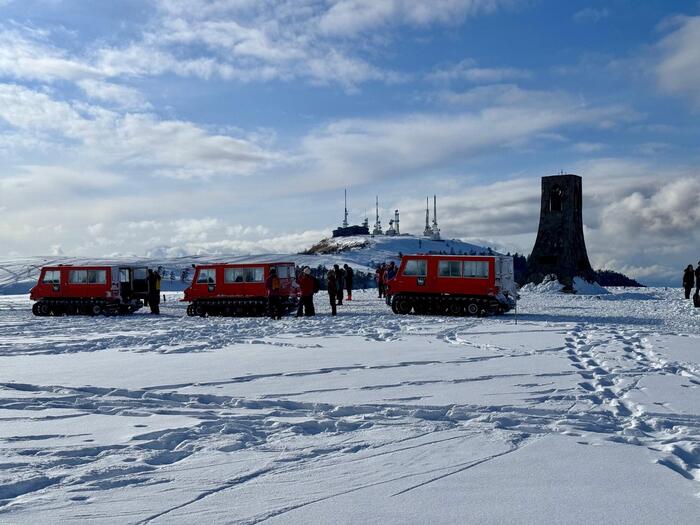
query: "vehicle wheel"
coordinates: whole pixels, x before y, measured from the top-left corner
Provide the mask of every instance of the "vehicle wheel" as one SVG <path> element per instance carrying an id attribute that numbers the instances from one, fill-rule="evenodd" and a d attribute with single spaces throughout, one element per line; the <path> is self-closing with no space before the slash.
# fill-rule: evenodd
<path id="1" fill-rule="evenodd" d="M 40 304 L 36 303 L 32 305 L 32 311 L 33 315 L 38 316 L 42 315 L 39 312 L 39 305 Z"/>
<path id="2" fill-rule="evenodd" d="M 410 314 L 412 307 L 411 302 L 407 299 L 398 299 L 396 302 L 396 308 L 398 313 L 402 315 Z"/>
<path id="3" fill-rule="evenodd" d="M 464 310 L 463 305 L 459 302 L 454 301 L 456 302 L 451 302 L 448 306 L 448 313 L 451 315 L 455 316 L 459 316 L 464 315 Z"/>
<path id="4" fill-rule="evenodd" d="M 417 302 L 413 307 L 414 312 L 418 315 L 423 315 L 427 314 L 429 309 L 427 304 L 423 302 Z"/>
<path id="5" fill-rule="evenodd" d="M 44 303 L 38 306 L 39 315 L 44 316 L 48 316 L 50 312 L 50 309 L 48 304 Z"/>
<path id="6" fill-rule="evenodd" d="M 102 314 L 103 310 L 101 305 L 99 304 L 93 304 L 90 308 L 90 314 L 94 316 L 97 316 Z"/>
<path id="7" fill-rule="evenodd" d="M 390 305 L 393 313 L 398 314 L 399 314 L 399 312 L 397 308 L 397 302 L 399 301 L 393 300 Z"/>
<path id="8" fill-rule="evenodd" d="M 198 305 L 194 307 L 194 311 L 195 315 L 202 317 L 205 317 L 207 313 L 206 308 L 202 305 Z"/>
<path id="9" fill-rule="evenodd" d="M 467 314 L 473 316 L 478 314 L 479 312 L 479 308 L 476 302 L 471 302 L 467 304 L 466 310 Z"/>

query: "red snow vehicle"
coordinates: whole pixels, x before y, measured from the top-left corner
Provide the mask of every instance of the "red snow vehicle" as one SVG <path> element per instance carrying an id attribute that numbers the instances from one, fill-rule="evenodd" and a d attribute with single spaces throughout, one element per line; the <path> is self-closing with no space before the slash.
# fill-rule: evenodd
<path id="1" fill-rule="evenodd" d="M 267 291 L 265 283 L 270 274 L 270 269 L 275 268 L 280 281 L 280 301 L 283 309 L 289 311 L 297 305 L 297 290 L 294 286 L 295 272 L 295 264 L 291 262 L 270 262 L 266 263 L 215 264 L 196 266 L 192 284 L 184 292 L 184 301 L 192 303 L 187 307 L 187 315 L 192 316 L 204 316 L 208 315 L 225 316 L 257 316 L 265 314 L 267 310 Z"/>
<path id="2" fill-rule="evenodd" d="M 31 309 L 36 316 L 60 315 L 89 315 L 130 314 L 144 306 L 142 301 L 148 294 L 147 269 L 133 266 L 85 266 L 60 265 L 43 267 L 38 282 L 30 291 L 30 299 L 36 301 Z"/>
<path id="3" fill-rule="evenodd" d="M 517 292 L 514 277 L 512 257 L 506 256 L 413 255 L 402 257 L 397 276 L 387 283 L 387 302 L 396 314 L 407 314 L 412 311 L 419 314 L 477 315 L 498 314 L 506 312 L 516 306 Z"/>

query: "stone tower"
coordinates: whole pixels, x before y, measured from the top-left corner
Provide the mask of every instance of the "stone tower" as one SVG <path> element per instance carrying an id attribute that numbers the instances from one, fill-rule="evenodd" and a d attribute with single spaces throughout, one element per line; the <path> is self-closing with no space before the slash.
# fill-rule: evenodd
<path id="1" fill-rule="evenodd" d="M 565 285 L 565 289 L 571 289 L 573 278 L 578 276 L 590 281 L 595 281 L 595 275 L 588 258 L 584 237 L 582 215 L 582 178 L 572 174 L 562 174 L 562 175 L 542 177 L 541 209 L 539 227 L 535 244 L 528 262 L 528 282 L 540 283 L 547 274 L 556 274 L 560 282 Z"/>

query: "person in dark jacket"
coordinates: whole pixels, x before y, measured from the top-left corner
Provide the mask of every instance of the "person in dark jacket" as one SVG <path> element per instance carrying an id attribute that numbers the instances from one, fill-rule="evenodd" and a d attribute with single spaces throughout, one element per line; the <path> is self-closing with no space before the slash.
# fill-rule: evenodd
<path id="1" fill-rule="evenodd" d="M 688 265 L 684 273 L 683 278 L 683 285 L 685 292 L 685 298 L 689 300 L 692 289 L 695 285 L 695 272 L 692 265 Z"/>
<path id="2" fill-rule="evenodd" d="M 344 270 L 340 268 L 338 264 L 334 264 L 334 270 L 336 278 L 336 301 L 338 305 L 343 305 L 343 297 L 345 285 L 345 274 Z"/>
<path id="3" fill-rule="evenodd" d="M 352 300 L 353 280 L 354 276 L 354 272 L 352 268 L 348 264 L 344 264 L 345 276 L 345 288 L 347 292 L 347 299 L 348 301 Z"/>
<path id="4" fill-rule="evenodd" d="M 306 316 L 315 316 L 315 310 L 313 302 L 313 296 L 315 289 L 315 278 L 311 275 L 311 271 L 309 267 L 305 267 L 297 278 L 297 282 L 300 289 L 300 301 L 297 313 L 297 317 Z"/>
<path id="5" fill-rule="evenodd" d="M 335 271 L 334 269 L 330 269 L 327 274 L 327 288 L 331 310 L 331 316 L 337 316 L 336 299 L 336 295 L 337 285 Z"/>
<path id="6" fill-rule="evenodd" d="M 281 319 L 282 312 L 281 303 L 281 284 L 275 268 L 271 268 L 269 275 L 265 283 L 268 297 L 268 308 L 269 314 L 272 319 Z"/>
<path id="7" fill-rule="evenodd" d="M 159 315 L 160 291 L 160 284 L 161 278 L 159 273 L 155 272 L 151 269 L 148 269 L 148 304 L 152 314 Z"/>
<path id="8" fill-rule="evenodd" d="M 695 294 L 700 294 L 700 260 L 697 267 L 695 271 L 696 289 Z"/>
<path id="9" fill-rule="evenodd" d="M 391 261 L 388 266 L 385 274 L 386 278 L 385 279 L 385 283 L 393 279 L 396 275 L 398 270 L 394 262 L 392 261 Z"/>

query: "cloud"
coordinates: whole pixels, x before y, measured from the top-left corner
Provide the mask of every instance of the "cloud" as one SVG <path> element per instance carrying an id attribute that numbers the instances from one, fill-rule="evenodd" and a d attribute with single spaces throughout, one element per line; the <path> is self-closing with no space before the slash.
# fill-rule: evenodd
<path id="1" fill-rule="evenodd" d="M 438 23 L 452 25 L 460 22 L 469 17 L 492 13 L 501 8 L 513 5 L 514 1 L 490 0 L 434 0 L 428 3 L 420 0 L 339 0 L 332 3 L 327 11 L 320 16 L 319 25 L 322 31 L 328 34 L 353 35 L 389 25 L 402 25 L 423 26 Z"/>
<path id="2" fill-rule="evenodd" d="M 173 120 L 160 120 L 154 115 L 142 113 L 120 113 L 92 105 L 54 100 L 49 95 L 11 84 L 0 84 L 0 119 L 10 125 L 15 135 L 33 137 L 44 142 L 47 147 L 54 143 L 61 152 L 67 147 L 83 161 L 90 160 L 94 167 L 119 166 L 123 168 L 147 168 L 150 175 L 184 179 L 208 178 L 217 176 L 248 175 L 265 165 L 274 161 L 275 155 L 247 139 L 209 132 L 190 122 Z"/>
<path id="3" fill-rule="evenodd" d="M 51 45 L 45 32 L 19 27 L 12 29 L 0 25 L 0 75 L 12 78 L 44 81 L 67 80 L 75 80 L 87 78 L 99 78 L 103 73 L 97 68 L 71 57 L 64 51 Z"/>
<path id="4" fill-rule="evenodd" d="M 665 239 L 665 243 L 672 242 L 682 242 L 700 230 L 700 177 L 690 176 L 659 184 L 650 191 L 635 191 L 625 197 L 606 206 L 602 212 L 602 231 L 611 237 L 618 237 L 622 239 L 639 239 L 646 235 Z"/>
<path id="5" fill-rule="evenodd" d="M 84 79 L 77 82 L 78 86 L 82 89 L 89 98 L 94 100 L 108 103 L 112 103 L 119 108 L 135 110 L 147 110 L 151 108 L 150 104 L 146 100 L 142 93 L 137 90 L 130 87 L 104 81 L 91 79 Z"/>
<path id="6" fill-rule="evenodd" d="M 583 153 L 591 153 L 600 151 L 606 148 L 607 146 L 606 144 L 591 142 L 578 142 L 573 145 L 573 149 L 578 152 Z"/>
<path id="7" fill-rule="evenodd" d="M 499 67 L 495 68 L 481 67 L 476 67 L 476 61 L 472 59 L 466 59 L 452 66 L 438 68 L 427 76 L 428 80 L 447 83 L 462 80 L 475 84 L 482 83 L 503 83 L 501 82 L 530 78 L 532 75 L 530 71 L 509 67 Z"/>
<path id="8" fill-rule="evenodd" d="M 611 15 L 611 11 L 607 8 L 601 8 L 599 9 L 595 8 L 589 7 L 578 11 L 574 14 L 573 18 L 575 22 L 582 23 L 597 23 Z"/>
<path id="9" fill-rule="evenodd" d="M 597 126 L 602 122 L 628 118 L 626 109 L 621 107 L 594 107 L 563 93 L 528 91 L 512 88 L 503 89 L 499 86 L 491 89 L 478 89 L 455 96 L 470 107 L 443 113 L 419 113 L 374 119 L 343 119 L 318 128 L 305 138 L 302 145 L 302 156 L 307 162 L 307 172 L 317 173 L 319 179 L 330 174 L 356 180 L 375 180 L 393 176 L 398 173 L 405 177 L 428 173 L 494 151 L 513 148 L 534 143 L 542 144 L 551 142 L 550 133 L 572 126 Z M 482 106 L 483 100 L 491 100 L 491 105 Z"/>
<path id="10" fill-rule="evenodd" d="M 103 223 L 97 223 L 90 225 L 87 229 L 88 233 L 92 236 L 100 236 L 104 231 L 105 227 Z"/>
<path id="11" fill-rule="evenodd" d="M 655 68 L 656 79 L 661 89 L 667 93 L 684 97 L 688 99 L 695 110 L 700 110 L 700 16 L 690 17 L 684 16 L 670 19 L 661 27 L 673 30 L 656 45 L 659 58 Z"/>

